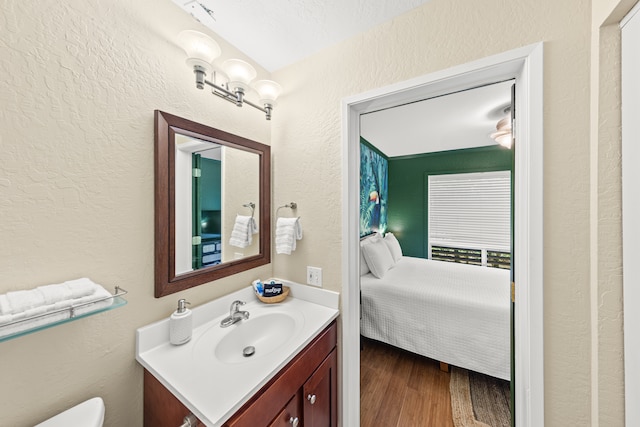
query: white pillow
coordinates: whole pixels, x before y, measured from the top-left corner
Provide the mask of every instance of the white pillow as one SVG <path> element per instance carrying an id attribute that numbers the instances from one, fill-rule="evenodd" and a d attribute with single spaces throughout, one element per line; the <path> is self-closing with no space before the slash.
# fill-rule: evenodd
<path id="1" fill-rule="evenodd" d="M 381 238 L 378 234 L 374 234 L 366 237 L 360 241 L 360 274 L 361 276 L 366 274 L 370 272 L 370 270 L 364 257 L 364 254 L 362 250 L 362 247 L 373 242 L 373 241 L 377 240 Z"/>
<path id="2" fill-rule="evenodd" d="M 373 275 L 378 278 L 382 278 L 389 269 L 395 265 L 395 263 L 386 243 L 381 239 L 377 239 L 369 244 L 364 245 L 361 249 L 367 264 Z"/>
<path id="3" fill-rule="evenodd" d="M 360 274 L 361 276 L 366 274 L 370 272 L 370 270 L 364 257 L 364 253 L 362 249 L 367 243 L 365 243 L 369 241 L 364 241 L 360 243 Z"/>
<path id="4" fill-rule="evenodd" d="M 386 243 L 393 258 L 396 264 L 403 256 L 401 247 L 396 237 L 391 233 L 387 233 L 384 238 L 385 243 Z"/>

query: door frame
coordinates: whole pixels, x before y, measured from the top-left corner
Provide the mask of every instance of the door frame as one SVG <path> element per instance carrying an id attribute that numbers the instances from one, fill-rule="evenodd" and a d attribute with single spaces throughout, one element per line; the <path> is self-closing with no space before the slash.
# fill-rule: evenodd
<path id="1" fill-rule="evenodd" d="M 515 79 L 517 120 L 515 132 L 517 148 L 515 152 L 515 233 L 514 237 L 516 297 L 515 328 L 516 341 L 515 345 L 516 423 L 517 427 L 531 427 L 544 425 L 543 254 L 543 42 L 520 48 L 346 98 L 342 100 L 343 194 L 342 243 L 342 320 L 340 377 L 341 385 L 340 417 L 342 426 L 358 426 L 360 421 L 360 365 L 359 286 L 350 286 L 359 283 L 359 207 L 360 131 L 359 118 L 361 114 L 508 79 Z"/>
<path id="2" fill-rule="evenodd" d="M 640 394 L 640 368 L 637 361 L 640 356 L 640 340 L 637 333 L 637 326 L 640 322 L 640 312 L 636 309 L 640 303 L 640 291 L 638 287 L 638 278 L 640 274 L 640 268 L 637 263 L 637 256 L 640 252 L 640 243 L 635 239 L 640 233 L 640 228 L 636 222 L 640 211 L 640 197 L 638 197 L 636 184 L 640 176 L 637 166 L 637 161 L 640 157 L 640 151 L 637 146 L 637 137 L 640 133 L 640 128 L 636 121 L 637 108 L 640 104 L 636 97 L 640 87 L 634 73 L 640 65 L 640 58 L 633 45 L 634 39 L 630 40 L 631 44 L 627 44 L 628 37 L 637 37 L 640 17 L 640 3 L 637 3 L 620 22 L 621 34 L 621 143 L 622 181 L 622 204 L 623 302 L 624 373 L 625 401 L 625 425 L 632 426 L 640 424 L 640 409 L 637 404 Z M 632 24 L 625 30 L 624 26 L 633 20 Z"/>

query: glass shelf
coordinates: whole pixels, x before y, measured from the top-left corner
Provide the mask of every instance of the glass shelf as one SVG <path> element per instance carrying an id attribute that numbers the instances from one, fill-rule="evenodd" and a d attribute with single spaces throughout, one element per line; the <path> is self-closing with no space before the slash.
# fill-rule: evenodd
<path id="1" fill-rule="evenodd" d="M 103 300 L 98 300 L 43 314 L 31 318 L 27 318 L 11 323 L 0 325 L 0 342 L 23 336 L 38 331 L 74 321 L 83 318 L 96 314 L 112 310 L 123 306 L 128 303 L 122 296 L 128 292 L 116 286 L 116 291 L 114 295 Z M 112 303 L 89 311 L 84 311 L 83 308 L 89 310 L 91 305 L 108 299 L 112 299 Z"/>

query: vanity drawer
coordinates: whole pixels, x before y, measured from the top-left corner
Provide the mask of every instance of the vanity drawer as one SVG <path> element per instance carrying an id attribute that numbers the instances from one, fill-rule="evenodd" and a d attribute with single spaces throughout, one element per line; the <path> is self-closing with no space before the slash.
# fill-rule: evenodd
<path id="1" fill-rule="evenodd" d="M 298 395 L 293 396 L 289 402 L 281 412 L 276 417 L 271 423 L 268 427 L 292 427 L 295 423 L 296 418 L 300 427 L 301 409 L 300 405 L 301 401 L 300 393 L 296 394 Z"/>

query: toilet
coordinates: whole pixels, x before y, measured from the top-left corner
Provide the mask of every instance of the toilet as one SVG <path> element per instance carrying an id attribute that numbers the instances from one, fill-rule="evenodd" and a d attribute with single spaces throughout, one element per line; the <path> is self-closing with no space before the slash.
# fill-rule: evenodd
<path id="1" fill-rule="evenodd" d="M 36 427 L 68 427 L 72 426 L 93 427 L 102 427 L 103 425 L 105 410 L 104 401 L 99 397 L 95 397 L 79 404 L 35 426 Z"/>

